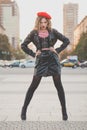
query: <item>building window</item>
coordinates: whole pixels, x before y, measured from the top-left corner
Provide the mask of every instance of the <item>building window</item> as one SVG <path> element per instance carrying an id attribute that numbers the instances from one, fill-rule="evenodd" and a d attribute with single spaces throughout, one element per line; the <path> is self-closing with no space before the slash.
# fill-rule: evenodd
<path id="1" fill-rule="evenodd" d="M 15 47 L 15 37 L 12 37 L 12 45 L 14 49 Z"/>
<path id="2" fill-rule="evenodd" d="M 15 16 L 16 14 L 16 10 L 15 5 L 12 5 L 12 16 Z"/>

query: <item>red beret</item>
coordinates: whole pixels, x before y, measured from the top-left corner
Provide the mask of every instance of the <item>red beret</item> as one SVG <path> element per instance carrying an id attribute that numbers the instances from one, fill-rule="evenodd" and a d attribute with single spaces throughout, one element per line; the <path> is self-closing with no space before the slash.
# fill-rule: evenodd
<path id="1" fill-rule="evenodd" d="M 38 12 L 37 15 L 38 16 L 44 17 L 50 19 L 51 19 L 51 16 L 46 12 Z"/>

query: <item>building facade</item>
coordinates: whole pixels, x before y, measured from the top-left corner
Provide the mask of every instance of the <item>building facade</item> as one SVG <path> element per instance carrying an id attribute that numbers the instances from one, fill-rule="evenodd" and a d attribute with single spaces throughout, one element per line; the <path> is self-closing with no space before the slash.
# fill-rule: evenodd
<path id="1" fill-rule="evenodd" d="M 87 33 L 87 16 L 85 16 L 81 22 L 77 25 L 74 31 L 74 49 L 78 43 L 80 38 L 83 33 Z"/>
<path id="2" fill-rule="evenodd" d="M 20 38 L 19 33 L 19 10 L 16 2 L 15 1 L 7 0 L 0 0 L 0 23 L 6 30 L 6 35 L 8 36 L 10 44 L 16 49 L 18 48 L 19 44 L 19 36 Z"/>
<path id="3" fill-rule="evenodd" d="M 3 35 L 5 34 L 5 29 L 1 24 L 0 27 L 0 34 L 4 34 Z"/>
<path id="4" fill-rule="evenodd" d="M 67 48 L 71 50 L 73 48 L 74 40 L 74 30 L 78 23 L 78 4 L 68 3 L 69 4 L 64 4 L 63 9 L 63 31 L 64 35 L 68 37 L 70 39 L 70 43 L 71 43 L 69 47 Z"/>

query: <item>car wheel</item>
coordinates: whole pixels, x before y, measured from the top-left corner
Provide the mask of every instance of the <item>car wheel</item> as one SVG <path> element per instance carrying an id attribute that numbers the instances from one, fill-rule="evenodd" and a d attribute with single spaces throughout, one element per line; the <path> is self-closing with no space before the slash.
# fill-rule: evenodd
<path id="1" fill-rule="evenodd" d="M 14 66 L 11 65 L 8 67 L 12 68 Z"/>
<path id="2" fill-rule="evenodd" d="M 84 65 L 82 65 L 81 68 L 84 68 Z"/>
<path id="3" fill-rule="evenodd" d="M 75 65 L 71 68 L 77 68 L 77 65 Z"/>
<path id="4" fill-rule="evenodd" d="M 21 68 L 25 68 L 25 65 L 21 65 Z"/>

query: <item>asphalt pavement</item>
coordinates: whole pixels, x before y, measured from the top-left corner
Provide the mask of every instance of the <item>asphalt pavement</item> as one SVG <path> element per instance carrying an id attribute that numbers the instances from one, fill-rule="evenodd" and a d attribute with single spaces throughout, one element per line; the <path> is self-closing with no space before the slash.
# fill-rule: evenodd
<path id="1" fill-rule="evenodd" d="M 62 117 L 60 104 L 59 99 L 58 99 L 56 90 L 53 83 L 52 77 L 46 77 L 48 78 L 43 77 L 40 84 L 35 92 L 27 111 L 27 120 L 25 121 L 21 121 L 20 116 L 21 110 L 25 96 L 27 90 L 31 82 L 33 75 L 33 68 L 24 68 L 26 69 L 18 68 L 0 68 L 0 130 L 54 130 L 52 129 L 59 130 L 87 130 L 87 68 L 81 69 L 83 68 L 74 68 L 76 69 L 68 68 L 62 68 L 62 81 L 65 92 L 67 106 L 68 116 L 69 117 L 68 121 L 62 121 Z"/>

